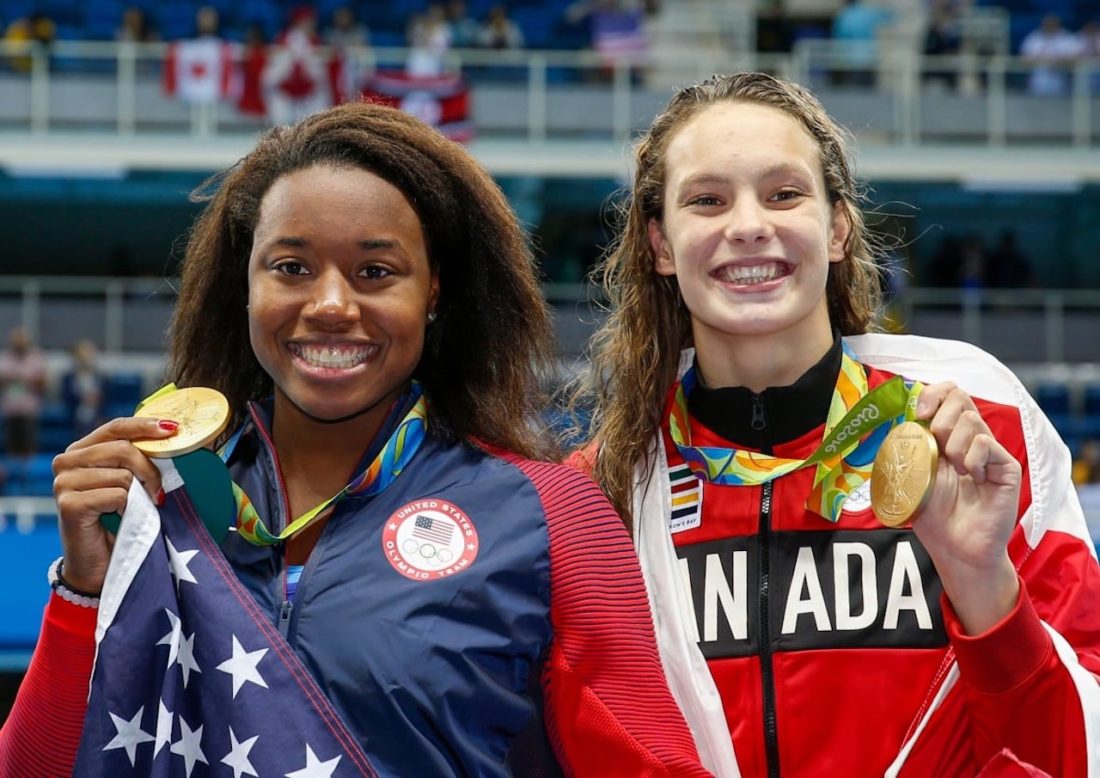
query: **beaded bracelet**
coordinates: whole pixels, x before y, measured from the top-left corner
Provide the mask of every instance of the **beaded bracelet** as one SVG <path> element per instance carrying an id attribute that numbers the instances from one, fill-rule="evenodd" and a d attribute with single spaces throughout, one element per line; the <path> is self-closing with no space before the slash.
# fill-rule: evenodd
<path id="1" fill-rule="evenodd" d="M 79 591 L 70 586 L 63 578 L 61 574 L 63 557 L 59 557 L 51 565 L 48 570 L 47 577 L 49 583 L 55 594 L 67 601 L 81 607 L 98 608 L 100 603 L 99 596 Z"/>

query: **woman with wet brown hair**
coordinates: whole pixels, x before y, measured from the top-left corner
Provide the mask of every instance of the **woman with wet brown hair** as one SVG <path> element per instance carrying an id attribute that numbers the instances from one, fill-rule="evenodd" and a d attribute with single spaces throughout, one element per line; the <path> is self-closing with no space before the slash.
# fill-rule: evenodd
<path id="1" fill-rule="evenodd" d="M 975 775 L 989 762 L 1022 760 L 1053 775 L 1083 775 L 1097 770 L 1100 694 L 1094 675 L 1100 667 L 1100 575 L 1071 485 L 1067 449 L 1013 374 L 989 355 L 965 343 L 872 333 L 880 283 L 848 158 L 847 135 L 808 90 L 765 74 L 747 73 L 714 78 L 679 91 L 636 144 L 634 181 L 620 234 L 602 269 L 610 313 L 592 343 L 592 370 L 578 400 L 593 408 L 592 441 L 573 460 L 593 473 L 634 534 L 646 581 L 665 673 L 696 739 L 703 764 L 720 776 L 837 775 Z"/>
<path id="2" fill-rule="evenodd" d="M 203 510 L 213 487 L 191 477 L 195 452 L 153 464 L 136 446 L 181 435 L 179 420 L 156 414 L 113 420 L 72 445 L 53 464 L 63 555 L 50 570 L 51 596 L 39 644 L 13 713 L 0 736 L 0 774 L 157 775 L 220 759 L 238 774 L 495 775 L 703 775 L 691 738 L 662 678 L 637 560 L 615 514 L 592 482 L 567 467 L 535 460 L 551 451 L 536 417 L 550 351 L 549 323 L 526 242 L 499 189 L 467 152 L 417 120 L 389 108 L 351 103 L 268 133 L 249 156 L 216 180 L 188 244 L 171 338 L 168 375 L 180 387 L 210 387 L 225 395 L 231 419 L 219 445 L 236 522 L 220 529 Z M 99 518 L 112 510 L 123 515 L 116 537 Z"/>

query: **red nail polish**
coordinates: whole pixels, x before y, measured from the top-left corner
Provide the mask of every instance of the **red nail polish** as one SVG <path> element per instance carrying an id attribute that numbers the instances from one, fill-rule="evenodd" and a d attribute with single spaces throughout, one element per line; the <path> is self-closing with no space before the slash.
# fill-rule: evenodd
<path id="1" fill-rule="evenodd" d="M 158 421 L 158 425 L 160 429 L 167 431 L 176 431 L 179 426 L 178 422 L 171 420 L 163 419 Z"/>
<path id="2" fill-rule="evenodd" d="M 166 494 L 163 488 L 158 490 L 155 500 L 155 504 L 159 507 L 163 507 L 166 501 Z"/>

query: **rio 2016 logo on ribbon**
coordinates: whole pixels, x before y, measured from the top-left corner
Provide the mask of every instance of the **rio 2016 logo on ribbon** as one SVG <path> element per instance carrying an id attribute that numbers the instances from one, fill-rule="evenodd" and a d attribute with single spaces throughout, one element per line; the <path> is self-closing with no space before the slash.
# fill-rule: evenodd
<path id="1" fill-rule="evenodd" d="M 393 568 L 407 578 L 418 581 L 430 581 L 455 575 L 470 567 L 478 555 L 479 543 L 476 529 L 465 512 L 451 502 L 432 498 L 412 501 L 395 511 L 386 522 L 382 537 L 383 552 Z"/>

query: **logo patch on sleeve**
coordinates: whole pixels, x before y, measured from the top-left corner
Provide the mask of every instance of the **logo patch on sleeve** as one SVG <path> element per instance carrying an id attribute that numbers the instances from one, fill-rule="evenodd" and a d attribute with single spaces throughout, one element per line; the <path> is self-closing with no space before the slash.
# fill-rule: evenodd
<path id="1" fill-rule="evenodd" d="M 411 580 L 428 581 L 452 576 L 470 567 L 477 557 L 479 546 L 477 531 L 468 516 L 457 506 L 445 500 L 435 499 L 423 499 L 407 503 L 392 514 L 387 521 L 382 534 L 382 545 L 385 556 L 396 571 Z"/>
<path id="2" fill-rule="evenodd" d="M 698 527 L 701 523 L 701 511 L 703 492 L 702 483 L 685 464 L 670 467 L 669 475 L 671 494 L 671 510 L 669 531 L 673 534 Z"/>

